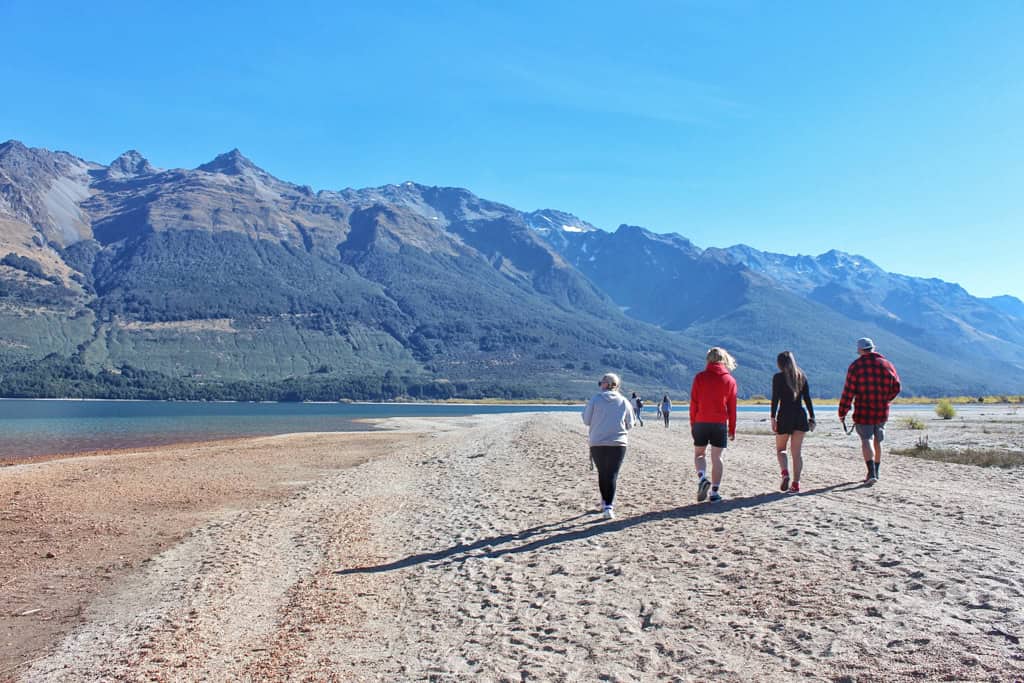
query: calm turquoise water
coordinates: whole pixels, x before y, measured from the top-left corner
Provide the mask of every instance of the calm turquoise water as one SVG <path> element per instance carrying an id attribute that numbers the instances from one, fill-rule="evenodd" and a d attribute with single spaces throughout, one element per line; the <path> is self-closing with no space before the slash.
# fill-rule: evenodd
<path id="1" fill-rule="evenodd" d="M 371 427 L 354 421 L 361 418 L 433 416 L 459 416 L 472 414 L 538 411 L 581 411 L 580 406 L 504 406 L 482 405 L 254 403 L 213 403 L 128 401 L 25 400 L 0 400 L 0 458 L 15 458 L 46 454 L 63 454 L 106 449 L 129 448 L 244 436 L 257 436 L 301 432 L 366 430 Z"/>
<path id="2" fill-rule="evenodd" d="M 206 403 L 146 401 L 101 401 L 0 399 L 0 460 L 48 454 L 65 454 L 109 449 L 132 448 L 236 437 L 257 436 L 302 432 L 365 431 L 372 427 L 355 421 L 363 418 L 458 416 L 478 414 L 533 412 L 581 412 L 582 406 L 543 406 L 404 404 Z M 768 406 L 739 406 L 738 411 L 746 413 L 768 413 Z M 676 404 L 674 420 L 686 419 L 686 404 Z M 654 407 L 645 405 L 644 419 L 656 420 Z M 928 410 L 928 406 L 892 406 Z"/>

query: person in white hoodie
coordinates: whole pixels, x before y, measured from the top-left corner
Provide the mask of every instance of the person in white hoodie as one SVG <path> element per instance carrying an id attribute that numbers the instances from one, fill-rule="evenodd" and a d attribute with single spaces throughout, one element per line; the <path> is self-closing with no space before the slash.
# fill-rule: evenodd
<path id="1" fill-rule="evenodd" d="M 597 384 L 601 390 L 590 399 L 584 409 L 582 417 L 584 424 L 589 427 L 589 443 L 591 460 L 597 466 L 599 488 L 601 494 L 604 519 L 612 519 L 614 515 L 613 507 L 616 493 L 617 477 L 627 451 L 627 432 L 637 423 L 630 401 L 619 392 L 620 380 L 616 374 L 606 373 Z"/>

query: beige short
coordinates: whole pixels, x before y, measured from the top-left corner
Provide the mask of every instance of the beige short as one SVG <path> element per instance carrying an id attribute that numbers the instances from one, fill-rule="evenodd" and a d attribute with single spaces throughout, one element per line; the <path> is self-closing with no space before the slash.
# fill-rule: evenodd
<path id="1" fill-rule="evenodd" d="M 885 427 L 885 422 L 878 424 L 856 424 L 855 428 L 862 441 L 870 441 L 875 438 L 880 442 L 884 441 Z"/>

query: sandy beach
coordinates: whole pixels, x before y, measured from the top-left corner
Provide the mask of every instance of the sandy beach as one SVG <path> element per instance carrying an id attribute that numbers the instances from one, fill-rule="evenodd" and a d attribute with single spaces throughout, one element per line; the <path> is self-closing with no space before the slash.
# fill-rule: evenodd
<path id="1" fill-rule="evenodd" d="M 595 475 L 588 467 L 585 430 L 577 414 L 539 413 L 380 421 L 385 432 L 267 437 L 32 462 L 0 468 L 0 681 L 159 680 L 776 681 L 1020 680 L 1024 675 L 1024 567 L 1024 469 L 980 468 L 887 454 L 878 485 L 865 486 L 858 442 L 843 433 L 831 407 L 821 410 L 819 428 L 806 439 L 803 495 L 780 494 L 773 438 L 764 415 L 741 414 L 737 439 L 727 451 L 722 503 L 697 503 L 686 413 L 677 413 L 669 430 L 652 418 L 632 434 L 613 522 L 600 519 Z M 946 422 L 927 411 L 899 413 L 890 422 L 887 447 L 910 448 L 924 433 L 933 447 L 993 447 L 1024 451 L 1024 410 L 1005 405 L 964 409 Z M 905 414 L 926 422 L 923 432 L 900 425 Z"/>

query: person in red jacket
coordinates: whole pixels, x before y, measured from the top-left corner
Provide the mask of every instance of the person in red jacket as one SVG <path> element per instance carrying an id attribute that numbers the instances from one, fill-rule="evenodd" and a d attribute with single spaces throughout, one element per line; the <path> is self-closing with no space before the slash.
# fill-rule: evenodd
<path id="1" fill-rule="evenodd" d="M 849 366 L 838 410 L 838 415 L 845 428 L 845 417 L 854 404 L 853 423 L 861 440 L 862 452 L 867 470 L 866 483 L 873 484 L 878 480 L 885 424 L 888 418 L 889 404 L 901 391 L 900 378 L 893 364 L 875 350 L 874 342 L 869 338 L 857 339 L 858 358 Z"/>
<path id="2" fill-rule="evenodd" d="M 727 445 L 729 439 L 735 439 L 737 412 L 737 383 L 730 373 L 737 365 L 733 357 L 725 350 L 719 347 L 713 347 L 706 353 L 707 365 L 705 370 L 697 374 L 692 384 L 689 409 L 690 421 L 695 450 L 695 465 L 699 479 L 697 495 L 698 503 L 706 499 L 710 488 L 711 494 L 709 500 L 713 502 L 721 500 L 719 489 L 723 474 L 722 454 Z M 710 444 L 712 467 L 710 481 L 706 475 L 706 451 Z"/>

